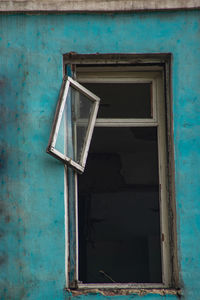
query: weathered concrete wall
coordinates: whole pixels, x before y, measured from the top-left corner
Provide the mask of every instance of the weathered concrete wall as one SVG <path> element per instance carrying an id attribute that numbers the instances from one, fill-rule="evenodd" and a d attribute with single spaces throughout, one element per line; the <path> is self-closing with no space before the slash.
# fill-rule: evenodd
<path id="1" fill-rule="evenodd" d="M 64 174 L 63 165 L 45 153 L 54 111 L 62 78 L 62 54 L 72 51 L 80 53 L 110 53 L 114 52 L 145 53 L 172 52 L 173 56 L 173 98 L 175 141 L 176 177 L 177 222 L 180 277 L 185 300 L 200 300 L 200 245 L 199 241 L 200 231 L 200 203 L 199 199 L 200 165 L 200 60 L 200 23 L 200 13 L 196 11 L 178 12 L 113 14 L 103 15 L 98 14 L 38 15 L 16 15 L 0 16 L 0 92 L 1 114 L 1 225 L 0 231 L 1 239 L 0 249 L 1 299 L 29 299 L 33 300 L 56 299 L 70 299 L 70 295 L 64 292 L 65 276 L 64 187 Z M 122 296 L 115 296 L 114 300 L 125 299 L 176 299 L 172 296 L 151 295 L 140 297 L 136 295 Z M 95 299 L 95 294 L 87 296 L 74 297 L 80 299 Z M 97 299 L 113 299 L 109 296 L 97 295 Z"/>
<path id="2" fill-rule="evenodd" d="M 71 0 L 66 1 L 60 0 L 28 0 L 24 1 L 14 0 L 0 0 L 0 11 L 68 11 L 66 12 L 73 11 L 123 11 L 146 10 L 152 10 L 175 9 L 187 9 L 200 8 L 200 0 L 125 0 L 127 1 L 121 0 Z"/>

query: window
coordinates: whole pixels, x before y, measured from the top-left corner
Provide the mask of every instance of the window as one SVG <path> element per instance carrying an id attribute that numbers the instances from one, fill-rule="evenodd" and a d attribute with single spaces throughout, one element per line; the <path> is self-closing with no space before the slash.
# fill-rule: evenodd
<path id="1" fill-rule="evenodd" d="M 87 155 L 96 118 L 100 99 L 75 81 L 70 76 L 65 76 L 62 85 L 53 125 L 47 149 L 47 153 L 55 157 L 76 170 L 81 173 L 83 172 L 86 163 Z"/>
<path id="2" fill-rule="evenodd" d="M 133 55 L 112 55 L 98 56 L 75 55 L 75 59 L 71 54 L 64 57 L 70 75 L 89 91 L 101 98 L 100 106 L 95 125 L 84 174 L 80 175 L 74 170 L 67 168 L 68 222 L 69 235 L 68 240 L 67 257 L 68 287 L 73 288 L 106 288 L 175 287 L 176 277 L 176 258 L 174 220 L 175 213 L 172 189 L 172 162 L 170 128 L 169 77 L 167 66 L 169 56 L 145 56 L 138 62 L 138 58 Z"/>
<path id="3" fill-rule="evenodd" d="M 115 67 L 77 68 L 77 80 L 86 87 L 101 98 L 101 102 L 92 141 L 85 173 L 78 177 L 78 239 L 79 243 L 78 262 L 79 286 L 90 285 L 112 285 L 116 284 L 126 285 L 132 283 L 158 284 L 163 282 L 163 277 L 167 280 L 168 273 L 167 266 L 169 264 L 168 233 L 162 222 L 166 212 L 166 185 L 165 181 L 166 175 L 166 136 L 162 71 L 152 72 L 134 72 L 134 68 L 128 67 L 120 67 L 116 72 Z"/>

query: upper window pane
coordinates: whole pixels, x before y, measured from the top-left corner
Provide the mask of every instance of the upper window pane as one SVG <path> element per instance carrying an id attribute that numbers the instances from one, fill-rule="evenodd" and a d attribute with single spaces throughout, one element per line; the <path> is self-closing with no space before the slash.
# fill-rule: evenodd
<path id="1" fill-rule="evenodd" d="M 99 110 L 98 118 L 153 118 L 152 105 L 152 93 L 151 91 L 152 87 L 152 83 L 84 83 L 83 85 L 88 89 L 97 95 L 102 99 Z"/>

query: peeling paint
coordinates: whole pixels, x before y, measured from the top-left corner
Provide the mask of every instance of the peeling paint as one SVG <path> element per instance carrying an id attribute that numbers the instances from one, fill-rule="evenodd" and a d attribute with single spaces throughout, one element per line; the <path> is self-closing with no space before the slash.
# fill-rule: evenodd
<path id="1" fill-rule="evenodd" d="M 123 296 L 132 295 L 136 294 L 134 295 L 144 296 L 148 294 L 161 295 L 161 296 L 170 295 L 174 295 L 181 296 L 181 291 L 180 289 L 174 290 L 176 289 L 108 289 L 110 290 L 104 289 L 88 289 L 70 290 L 66 289 L 66 291 L 71 292 L 72 295 L 74 296 L 91 294 L 95 295 L 100 294 L 104 296 L 110 296 L 125 295 Z"/>

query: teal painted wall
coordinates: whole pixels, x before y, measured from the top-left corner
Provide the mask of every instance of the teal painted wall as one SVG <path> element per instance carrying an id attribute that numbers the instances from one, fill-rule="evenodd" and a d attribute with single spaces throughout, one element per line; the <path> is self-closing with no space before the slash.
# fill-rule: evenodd
<path id="1" fill-rule="evenodd" d="M 20 15 L 0 15 L 0 94 L 1 116 L 0 122 L 1 160 L 1 194 L 0 261 L 1 299 L 61 300 L 70 299 L 70 294 L 64 293 L 65 279 L 64 262 L 65 258 L 64 217 L 64 172 L 62 164 L 49 156 L 45 152 L 62 77 L 62 54 L 72 51 L 83 53 L 124 53 L 148 53 L 169 52 L 173 54 L 172 74 L 175 145 L 175 166 L 177 213 L 178 250 L 180 269 L 180 277 L 184 295 L 183 299 L 192 300 L 200 300 L 200 206 L 200 90 L 200 12 L 196 11 L 180 12 L 157 12 L 114 14 Z M 115 296 L 114 299 L 175 299 L 175 296 L 148 295 L 141 297 L 132 294 L 131 296 Z M 74 297 L 78 299 L 112 299 L 112 297 L 91 294 L 87 296 Z"/>

